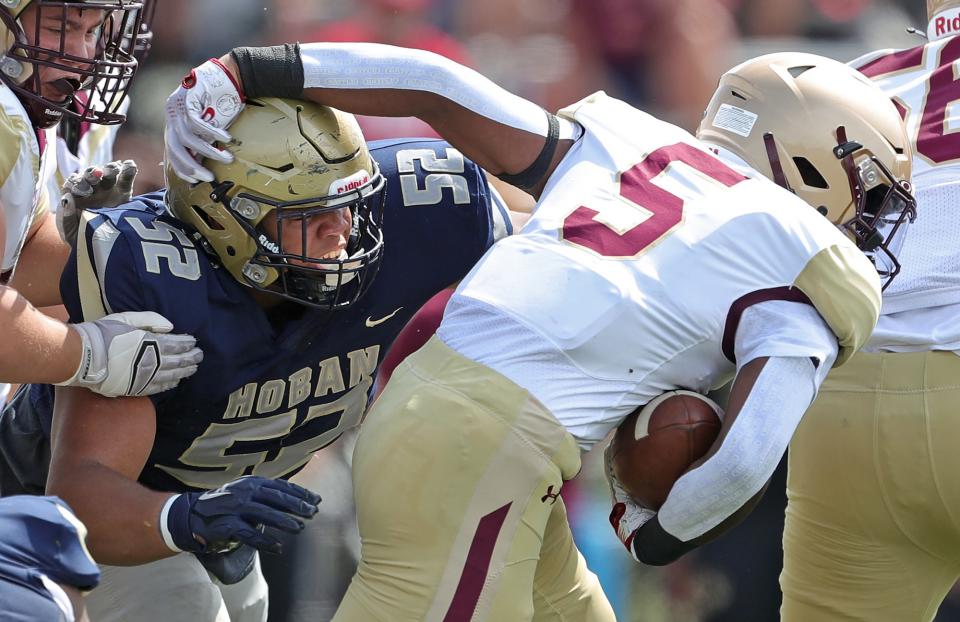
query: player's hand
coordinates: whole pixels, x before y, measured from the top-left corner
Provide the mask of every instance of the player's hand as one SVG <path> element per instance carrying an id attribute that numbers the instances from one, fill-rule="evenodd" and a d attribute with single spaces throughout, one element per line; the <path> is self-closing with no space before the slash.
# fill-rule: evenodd
<path id="1" fill-rule="evenodd" d="M 190 71 L 181 84 L 168 98 L 166 105 L 165 157 L 177 175 L 191 183 L 214 181 L 213 175 L 199 163 L 199 159 L 206 158 L 224 162 L 232 162 L 233 156 L 229 152 L 220 150 L 213 146 L 213 142 L 228 143 L 232 139 L 226 130 L 244 107 L 244 97 L 239 86 L 225 67 L 217 59 L 211 59 Z"/>
<path id="2" fill-rule="evenodd" d="M 232 585 L 238 583 L 251 573 L 255 565 L 257 551 L 254 547 L 244 544 L 226 552 L 218 553 L 214 552 L 194 554 L 207 571 L 214 575 L 223 585 Z"/>
<path id="3" fill-rule="evenodd" d="M 265 528 L 273 528 L 297 534 L 305 527 L 302 519 L 312 518 L 318 510 L 319 495 L 289 482 L 254 476 L 245 476 L 226 484 L 220 488 L 202 493 L 183 493 L 170 502 L 165 525 L 166 534 L 179 549 L 197 553 L 228 552 L 240 545 L 248 545 L 257 549 L 278 553 L 281 549 L 281 540 Z"/>
<path id="4" fill-rule="evenodd" d="M 83 210 L 114 207 L 131 201 L 134 181 L 139 169 L 133 160 L 112 161 L 104 166 L 91 166 L 84 170 L 73 173 L 64 182 L 56 218 L 57 227 L 62 239 L 71 246 L 76 246 L 80 215 Z"/>
<path id="5" fill-rule="evenodd" d="M 609 443 L 604 452 L 604 461 L 605 473 L 610 489 L 613 506 L 609 518 L 611 524 L 617 536 L 624 545 L 631 556 L 638 561 L 633 545 L 634 540 L 638 530 L 647 522 L 656 516 L 656 512 L 640 505 L 625 491 L 613 472 L 611 461 L 611 447 Z"/>
<path id="6" fill-rule="evenodd" d="M 61 386 L 80 386 L 109 397 L 150 395 L 172 389 L 183 379 L 194 374 L 203 357 L 202 351 L 195 346 L 196 340 L 189 335 L 169 334 L 174 326 L 161 315 L 151 312 L 127 312 L 108 315 L 100 320 L 71 325 L 79 334 L 82 340 L 82 353 L 79 366 L 72 378 L 57 384 Z"/>

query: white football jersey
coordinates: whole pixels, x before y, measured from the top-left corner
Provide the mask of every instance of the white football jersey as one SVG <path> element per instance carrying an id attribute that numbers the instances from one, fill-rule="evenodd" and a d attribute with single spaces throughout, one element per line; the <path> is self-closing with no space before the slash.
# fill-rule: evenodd
<path id="1" fill-rule="evenodd" d="M 45 145 L 41 155 L 40 140 L 25 109 L 13 92 L 0 82 L 0 208 L 4 209 L 5 225 L 5 235 L 2 259 L 0 263 L 0 283 L 6 283 L 12 278 L 24 244 L 34 222 L 49 210 L 51 202 L 48 188 L 55 175 L 57 165 L 55 144 L 56 136 L 55 129 L 44 130 L 42 134 Z M 0 382 L 0 406 L 6 401 L 10 386 Z"/>
<path id="2" fill-rule="evenodd" d="M 960 8 L 939 13 L 930 23 L 928 43 L 907 50 L 885 50 L 871 53 L 850 63 L 871 79 L 892 98 L 903 116 L 914 147 L 913 184 L 917 205 L 917 220 L 906 227 L 896 251 L 902 270 L 884 293 L 882 316 L 866 350 L 907 351 L 933 349 L 960 350 L 960 247 L 956 240 L 960 219 L 960 96 L 960 36 L 955 36 L 960 25 Z"/>
<path id="3" fill-rule="evenodd" d="M 49 129 L 43 132 L 46 147 L 41 154 L 38 138 L 26 111 L 13 92 L 4 85 L 0 84 L 0 203 L 4 209 L 6 232 L 2 261 L 0 265 L 0 281 L 7 282 L 12 276 L 28 233 L 36 218 L 50 208 L 50 198 L 48 192 L 49 181 L 54 175 L 56 168 L 55 130 Z"/>
<path id="4" fill-rule="evenodd" d="M 839 338 L 841 362 L 865 342 L 875 324 L 880 304 L 879 277 L 869 260 L 835 227 L 804 202 L 731 157 L 723 160 L 691 135 L 600 92 L 559 113 L 581 124 L 585 131 L 554 172 L 530 221 L 520 233 L 496 243 L 462 282 L 449 303 L 438 336 L 453 349 L 505 375 L 545 404 L 585 448 L 600 440 L 631 411 L 664 391 L 681 388 L 704 392 L 728 382 L 735 372 L 734 339 L 742 311 L 759 302 L 779 300 L 811 303 Z M 822 348 L 807 343 L 803 335 L 788 336 L 751 351 L 757 356 L 822 356 Z"/>

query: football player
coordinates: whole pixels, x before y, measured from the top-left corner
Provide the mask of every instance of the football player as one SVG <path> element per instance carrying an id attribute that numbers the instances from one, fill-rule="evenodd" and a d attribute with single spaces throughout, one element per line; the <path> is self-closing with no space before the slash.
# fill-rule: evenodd
<path id="1" fill-rule="evenodd" d="M 960 529 L 955 518 L 960 510 L 960 488 L 955 481 L 960 464 L 954 445 L 960 434 L 960 296 L 960 250 L 955 242 L 960 186 L 959 83 L 956 79 L 960 53 L 960 1 L 928 0 L 927 42 L 909 49 L 876 51 L 851 63 L 890 96 L 904 117 L 913 152 L 914 186 L 920 217 L 898 244 L 904 270 L 884 295 L 878 326 L 862 352 L 827 377 L 819 396 L 795 434 L 789 457 L 788 502 L 784 538 L 784 568 L 780 578 L 783 591 L 782 620 L 792 621 L 821 620 L 932 621 L 942 601 L 960 575 Z"/>
<path id="2" fill-rule="evenodd" d="M 105 175 L 107 184 L 111 183 L 111 176 L 120 176 L 120 187 L 129 200 L 136 171 L 135 165 L 131 160 L 105 166 L 114 160 L 114 145 L 120 124 L 107 125 L 84 123 L 77 117 L 70 116 L 62 119 L 57 129 L 57 153 L 58 169 L 52 180 L 51 197 L 59 197 L 64 183 L 75 173 L 84 170 L 88 179 L 78 178 L 71 180 L 70 191 L 64 198 L 76 197 L 92 191 Z M 124 42 L 133 41 L 132 52 L 139 66 L 143 64 L 152 47 L 153 40 L 152 23 L 156 8 L 156 0 L 141 0 L 142 8 L 133 10 L 139 13 L 139 18 L 130 19 L 125 26 Z M 75 94 L 73 108 L 78 111 L 89 99 L 90 93 L 82 91 Z M 57 214 L 62 236 L 70 243 L 74 241 L 75 231 L 63 231 L 63 215 Z M 117 111 L 125 115 L 130 105 L 130 97 L 125 97 L 117 104 Z M 67 213 L 68 220 L 74 215 Z M 68 209 L 76 207 L 68 204 Z"/>
<path id="3" fill-rule="evenodd" d="M 82 593 L 94 588 L 100 580 L 100 573 L 85 545 L 86 529 L 63 501 L 54 497 L 16 496 L 0 500 L 0 533 L 4 536 L 0 541 L 0 599 L 4 621 L 9 622 L 71 622 L 85 619 Z"/>
<path id="4" fill-rule="evenodd" d="M 0 318 L 5 330 L 0 349 L 0 380 L 7 382 L 53 382 L 83 386 L 107 395 L 151 393 L 172 386 L 195 370 L 201 356 L 191 337 L 149 334 L 144 329 L 168 333 L 173 326 L 156 314 L 123 314 L 70 327 L 39 312 L 35 306 L 59 305 L 60 297 L 55 284 L 69 250 L 57 234 L 50 207 L 48 183 L 56 168 L 55 125 L 66 115 L 91 123 L 112 124 L 124 119 L 110 107 L 123 96 L 136 68 L 130 47 L 119 44 L 119 36 L 140 4 L 126 0 L 55 2 L 43 0 L 13 0 L 0 5 L 0 33 L 3 44 L 0 60 L 0 273 Z M 0 530 L 0 547 L 18 554 L 4 560 L 4 577 L 28 571 L 31 557 L 44 556 L 42 518 L 30 515 L 31 503 L 4 502 L 5 529 Z M 73 108 L 74 94 L 81 86 L 96 94 L 104 106 Z M 64 576 L 71 571 L 69 558 L 54 555 L 45 558 L 50 576 Z M 44 609 L 31 610 L 31 601 L 25 598 L 10 602 L 4 597 L 4 615 L 22 604 L 35 620 Z M 29 589 L 36 589 L 37 576 L 31 575 Z M 0 385 L 0 398 L 6 394 L 5 385 Z"/>
<path id="5" fill-rule="evenodd" d="M 334 620 L 613 620 L 611 608 L 574 546 L 558 491 L 580 469 L 580 452 L 598 443 L 629 413 L 663 391 L 683 387 L 703 393 L 735 377 L 723 431 L 708 455 L 677 481 L 659 512 L 635 505 L 612 480 L 615 502 L 611 522 L 630 553 L 642 563 L 665 564 L 733 525 L 760 495 L 827 370 L 849 358 L 867 339 L 878 316 L 881 286 L 897 271 L 889 240 L 915 210 L 908 190 L 911 149 L 896 108 L 870 81 L 840 63 L 808 54 L 779 54 L 750 60 L 725 74 L 698 131 L 700 140 L 600 92 L 554 115 L 501 89 L 473 71 L 429 53 L 369 44 L 310 44 L 238 49 L 202 67 L 168 99 L 167 148 L 177 172 L 191 179 L 210 178 L 193 154 L 229 161 L 208 142 L 227 139 L 232 110 L 195 111 L 190 100 L 292 93 L 363 114 L 418 115 L 479 164 L 539 196 L 538 206 L 523 231 L 494 245 L 451 297 L 437 335 L 397 368 L 360 431 L 352 465 L 363 558 Z"/>
<path id="6" fill-rule="evenodd" d="M 269 504 L 296 497 L 309 504 L 305 491 L 282 481 L 302 468 L 315 453 L 361 422 L 379 358 L 408 319 L 432 295 L 462 278 L 492 243 L 512 230 L 508 213 L 479 168 L 443 141 L 406 139 L 380 142 L 368 150 L 353 117 L 309 102 L 266 98 L 249 100 L 234 127 L 233 164 L 211 163 L 212 181 L 188 184 L 169 172 L 168 192 L 146 195 L 118 208 L 83 213 L 78 247 L 63 277 L 64 299 L 73 319 L 97 318 L 109 312 L 151 309 L 170 317 L 177 329 L 196 335 L 206 346 L 206 362 L 191 380 L 153 398 L 102 399 L 87 391 L 65 391 L 56 395 L 49 480 L 26 468 L 25 493 L 49 489 L 69 502 L 89 527 L 91 552 L 103 566 L 104 580 L 87 601 L 95 620 L 215 620 L 228 607 L 231 620 L 261 620 L 266 616 L 263 586 L 250 545 L 218 556 L 221 541 L 274 548 L 277 535 L 253 530 L 258 516 L 249 514 L 242 496 L 227 496 L 236 478 L 247 475 L 244 492 L 256 495 L 260 486 L 289 486 L 284 495 L 263 492 L 261 503 Z M 35 386 L 31 396 L 14 402 L 3 415 L 50 429 L 49 391 Z M 244 590 L 222 598 L 203 566 Z M 294 518 L 280 524 L 297 531 Z"/>
<path id="7" fill-rule="evenodd" d="M 0 6 L 0 33 L 5 44 L 0 64 L 0 131 L 4 165 L 0 169 L 0 247 L 0 319 L 7 331 L 0 350 L 0 379 L 9 382 L 48 382 L 84 386 L 107 395 L 145 394 L 168 388 L 195 370 L 201 356 L 191 337 L 149 334 L 143 329 L 169 333 L 171 325 L 156 314 L 125 314 L 71 327 L 46 316 L 34 307 L 59 304 L 55 275 L 59 273 L 70 249 L 59 239 L 49 204 L 48 181 L 56 171 L 55 125 L 66 115 L 91 123 L 114 124 L 124 119 L 112 109 L 124 95 L 137 66 L 132 54 L 133 39 L 127 47 L 119 41 L 133 10 L 141 5 L 127 0 L 56 2 L 41 0 L 18 0 Z M 95 95 L 99 105 L 74 106 L 74 93 L 82 88 Z"/>

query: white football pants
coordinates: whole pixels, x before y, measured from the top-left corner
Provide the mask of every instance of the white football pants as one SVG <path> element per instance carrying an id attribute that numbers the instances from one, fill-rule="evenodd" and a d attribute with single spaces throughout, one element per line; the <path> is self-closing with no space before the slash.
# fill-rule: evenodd
<path id="1" fill-rule="evenodd" d="M 268 610 L 268 593 L 258 559 L 252 572 L 243 581 L 226 587 L 209 574 L 192 554 L 182 553 L 169 558 L 142 565 L 125 567 L 101 565 L 102 579 L 100 585 L 85 598 L 90 622 L 235 622 L 266 622 Z"/>

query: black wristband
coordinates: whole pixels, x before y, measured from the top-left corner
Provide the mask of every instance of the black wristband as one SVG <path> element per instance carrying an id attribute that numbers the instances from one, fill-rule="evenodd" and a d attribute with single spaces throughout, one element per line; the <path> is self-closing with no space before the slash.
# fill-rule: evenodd
<path id="1" fill-rule="evenodd" d="M 535 161 L 525 170 L 516 174 L 508 174 L 504 173 L 496 175 L 501 180 L 520 189 L 529 189 L 535 187 L 542 179 L 553 158 L 559 139 L 559 122 L 555 115 L 545 111 L 548 118 L 548 134 L 544 146 Z"/>
<path id="2" fill-rule="evenodd" d="M 304 90 L 304 72 L 298 44 L 283 44 L 283 45 L 264 47 L 237 47 L 230 52 L 237 63 L 245 97 L 249 98 L 270 97 L 301 98 Z"/>
<path id="3" fill-rule="evenodd" d="M 662 566 L 671 563 L 697 546 L 693 541 L 684 542 L 664 530 L 659 521 L 659 517 L 654 517 L 638 529 L 632 543 L 635 555 L 639 561 L 645 564 L 656 566 Z"/>

